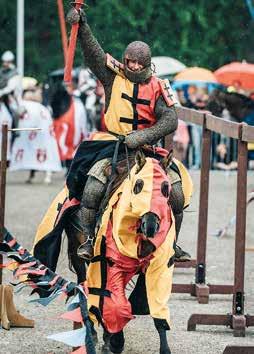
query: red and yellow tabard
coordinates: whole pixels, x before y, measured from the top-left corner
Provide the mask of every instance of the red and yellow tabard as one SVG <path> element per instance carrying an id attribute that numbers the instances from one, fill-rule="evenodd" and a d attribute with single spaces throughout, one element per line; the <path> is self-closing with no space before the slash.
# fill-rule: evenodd
<path id="1" fill-rule="evenodd" d="M 162 94 L 168 106 L 172 106 L 176 103 L 173 97 L 172 90 L 169 84 L 168 80 L 161 80 L 154 76 L 151 79 L 148 83 L 137 84 L 132 82 L 125 77 L 122 64 L 118 62 L 109 55 L 107 55 L 107 66 L 117 74 L 114 80 L 112 90 L 110 101 L 107 111 L 105 113 L 105 124 L 107 129 L 111 132 L 124 135 L 132 131 L 150 127 L 154 125 L 156 121 L 154 110 L 156 102 L 160 95 Z"/>

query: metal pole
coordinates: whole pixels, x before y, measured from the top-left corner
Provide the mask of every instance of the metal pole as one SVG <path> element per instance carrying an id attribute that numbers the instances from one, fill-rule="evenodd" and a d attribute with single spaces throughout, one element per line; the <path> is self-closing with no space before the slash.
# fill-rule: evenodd
<path id="1" fill-rule="evenodd" d="M 24 0 L 17 0 L 17 68 L 19 73 L 23 78 L 24 74 Z"/>
<path id="2" fill-rule="evenodd" d="M 62 0 L 57 0 L 58 10 L 59 19 L 60 25 L 61 35 L 64 58 L 64 62 L 66 66 L 67 55 L 68 47 L 68 42 L 66 26 L 65 21 L 64 9 Z"/>
<path id="3" fill-rule="evenodd" d="M 7 159 L 7 152 L 8 130 L 8 125 L 3 123 L 2 128 L 2 133 L 1 154 L 1 158 L 0 179 L 0 242 L 4 241 L 3 240 L 4 229 L 5 209 L 5 201 L 6 181 Z M 0 266 L 0 284 L 2 284 L 2 269 Z M 1 254 L 0 257 L 0 264 L 2 264 L 3 258 Z"/>

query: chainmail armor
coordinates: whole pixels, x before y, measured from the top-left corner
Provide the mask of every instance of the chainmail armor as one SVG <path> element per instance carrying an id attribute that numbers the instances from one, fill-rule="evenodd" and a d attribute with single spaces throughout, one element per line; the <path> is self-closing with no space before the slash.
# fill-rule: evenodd
<path id="1" fill-rule="evenodd" d="M 152 76 L 151 61 L 151 50 L 149 46 L 145 43 L 141 41 L 134 41 L 129 44 L 125 50 L 123 58 L 124 66 L 124 72 L 126 77 L 131 81 L 135 83 L 140 83 L 145 82 Z M 136 61 L 140 64 L 143 65 L 144 69 L 138 72 L 134 72 L 128 69 L 127 62 L 128 59 L 135 61 Z"/>

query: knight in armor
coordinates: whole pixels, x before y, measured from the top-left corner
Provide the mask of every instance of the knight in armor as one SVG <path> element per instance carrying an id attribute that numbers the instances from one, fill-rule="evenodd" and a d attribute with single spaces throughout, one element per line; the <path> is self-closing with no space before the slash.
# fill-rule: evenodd
<path id="1" fill-rule="evenodd" d="M 112 137 L 118 137 L 122 142 L 122 152 L 127 147 L 129 158 L 133 157 L 138 149 L 149 146 L 148 151 L 153 151 L 152 146 L 162 138 L 174 132 L 177 127 L 177 116 L 175 106 L 176 102 L 171 88 L 167 80 L 161 80 L 154 76 L 151 67 L 151 49 L 146 43 L 139 41 L 132 42 L 127 47 L 123 55 L 123 63 L 119 62 L 104 52 L 94 36 L 87 22 L 86 16 L 83 10 L 78 11 L 72 8 L 67 16 L 67 20 L 70 24 L 79 23 L 79 39 L 84 56 L 85 64 L 101 82 L 105 91 L 105 125 Z M 111 151 L 111 156 L 106 155 L 107 145 L 99 154 L 106 158 L 98 158 L 98 150 L 94 155 L 95 159 L 88 173 L 82 195 L 80 212 L 84 237 L 84 243 L 78 248 L 78 256 L 90 260 L 93 256 L 93 244 L 95 236 L 96 222 L 101 204 L 108 192 L 108 186 L 110 173 L 107 172 L 114 162 L 112 158 L 114 151 Z M 178 236 L 182 220 L 184 203 L 184 197 L 180 179 L 173 182 L 170 202 L 176 221 L 176 232 Z M 79 185 L 81 180 L 72 171 L 75 167 L 75 157 L 69 176 L 69 184 L 67 176 L 67 186 L 71 188 L 76 183 L 70 183 L 71 179 Z M 91 142 L 83 142 L 77 152 L 76 157 L 77 164 L 82 160 L 82 155 L 88 154 L 88 144 L 82 149 L 82 144 Z M 180 249 L 180 257 L 190 257 L 187 253 Z M 85 172 L 78 164 L 76 170 Z M 121 161 L 121 151 L 118 156 L 117 162 Z M 124 166 L 128 165 L 125 160 Z"/>
<path id="2" fill-rule="evenodd" d="M 21 99 L 22 95 L 22 83 L 20 75 L 18 73 L 14 63 L 15 57 L 11 51 L 7 51 L 3 53 L 1 58 L 2 62 L 2 66 L 0 70 L 0 98 L 6 105 L 8 109 L 12 115 L 17 111 L 20 104 Z"/>

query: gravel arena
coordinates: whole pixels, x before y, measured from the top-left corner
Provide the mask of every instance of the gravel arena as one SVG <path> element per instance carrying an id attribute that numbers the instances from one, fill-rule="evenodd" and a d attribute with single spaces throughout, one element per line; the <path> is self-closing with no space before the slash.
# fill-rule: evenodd
<path id="1" fill-rule="evenodd" d="M 254 346 L 254 327 L 246 328 L 246 338 L 234 338 L 231 329 L 221 326 L 197 326 L 196 332 L 187 332 L 187 320 L 192 313 L 205 313 L 226 314 L 231 312 L 232 302 L 232 295 L 211 295 L 208 305 L 198 304 L 196 299 L 187 294 L 172 294 L 169 305 L 171 312 L 172 329 L 168 333 L 168 341 L 173 354 L 222 354 L 224 349 L 228 345 L 247 345 Z M 215 231 L 224 226 L 235 213 L 236 201 L 236 172 L 229 172 L 212 171 L 210 175 L 210 186 L 208 227 L 207 282 L 213 284 L 233 284 L 234 248 L 234 227 L 227 235 L 220 239 L 212 235 Z M 8 173 L 6 196 L 6 226 L 24 247 L 31 249 L 36 229 L 52 200 L 62 187 L 64 179 L 63 174 L 54 174 L 52 185 L 43 185 L 43 173 L 37 173 L 35 182 L 30 185 L 24 183 L 27 177 L 27 172 Z M 13 328 L 9 331 L 1 329 L 0 334 L 0 353 L 38 353 L 42 354 L 63 353 L 69 353 L 71 348 L 54 341 L 47 339 L 47 335 L 69 330 L 73 327 L 69 321 L 58 319 L 59 315 L 65 311 L 64 301 L 58 299 L 47 307 L 28 303 L 29 290 L 25 289 L 20 293 L 14 295 L 16 306 L 21 313 L 28 318 L 35 320 L 35 329 L 17 329 Z M 140 316 L 128 324 L 125 333 L 125 353 L 133 354 L 158 353 L 159 339 L 150 316 Z M 198 212 L 199 190 L 199 172 L 193 171 L 192 175 L 195 187 L 192 203 L 185 213 L 183 225 L 179 239 L 179 244 L 195 258 L 196 250 Z M 246 254 L 245 277 L 245 312 L 254 315 L 254 274 L 253 270 L 254 258 L 254 252 L 249 250 Z M 254 202 L 247 209 L 247 247 L 254 247 Z M 66 242 L 64 242 L 58 267 L 57 272 L 66 278 L 75 281 L 75 275 L 69 271 L 66 250 Z M 194 278 L 194 270 L 177 268 L 173 279 L 175 283 L 191 283 Z M 254 190 L 254 172 L 248 172 L 248 191 Z M 4 284 L 12 280 L 12 274 L 4 269 Z M 101 329 L 99 329 L 99 342 L 97 346 L 98 354 L 102 344 Z"/>

